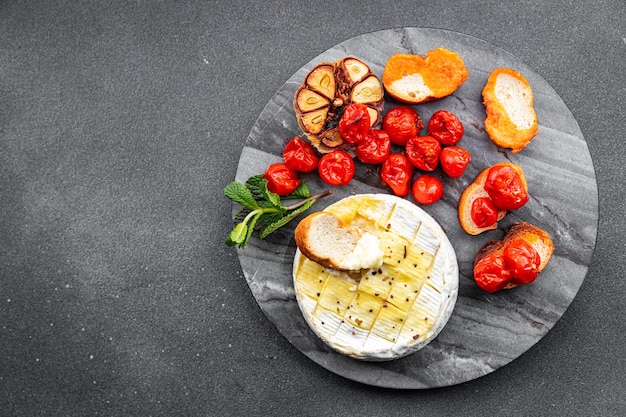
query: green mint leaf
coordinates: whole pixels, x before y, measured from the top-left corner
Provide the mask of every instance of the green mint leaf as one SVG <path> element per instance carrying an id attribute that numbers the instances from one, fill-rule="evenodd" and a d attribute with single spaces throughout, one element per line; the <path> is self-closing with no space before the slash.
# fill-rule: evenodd
<path id="1" fill-rule="evenodd" d="M 262 174 L 258 174 L 251 177 L 247 180 L 245 185 L 250 191 L 256 200 L 262 200 L 266 199 L 265 195 L 267 188 L 267 181 Z"/>
<path id="2" fill-rule="evenodd" d="M 276 208 L 283 208 L 282 202 L 281 201 L 281 197 L 277 194 L 270 191 L 266 189 L 266 199 Z"/>
<path id="3" fill-rule="evenodd" d="M 264 200 L 270 202 L 273 207 L 278 208 L 283 207 L 279 195 L 271 192 L 267 187 L 268 181 L 261 175 L 256 175 L 249 178 L 246 182 L 246 186 L 254 196 L 257 201 Z"/>
<path id="4" fill-rule="evenodd" d="M 278 229 L 288 223 L 301 213 L 309 209 L 316 200 L 310 200 L 296 209 L 293 210 L 283 217 L 266 226 L 260 233 L 259 236 L 262 239 Z"/>
<path id="5" fill-rule="evenodd" d="M 243 184 L 236 182 L 232 182 L 225 187 L 224 192 L 225 196 L 237 203 L 251 210 L 259 208 L 258 204 L 255 199 L 250 190 Z"/>
<path id="6" fill-rule="evenodd" d="M 246 208 L 242 208 L 234 217 L 234 223 L 238 223 L 243 222 L 246 217 L 246 216 L 252 211 Z"/>
<path id="7" fill-rule="evenodd" d="M 248 223 L 247 232 L 243 241 L 237 246 L 240 248 L 244 248 L 248 242 L 255 228 L 255 226 L 258 220 L 263 213 L 264 212 L 260 211 L 252 217 Z"/>
<path id="8" fill-rule="evenodd" d="M 226 239 L 226 244 L 229 246 L 237 246 L 241 247 L 240 245 L 245 242 L 249 227 L 243 222 L 237 224 Z"/>
<path id="9" fill-rule="evenodd" d="M 307 210 L 320 198 L 330 194 L 330 190 L 311 197 L 309 186 L 303 180 L 297 189 L 287 196 L 282 197 L 268 190 L 268 181 L 261 175 L 253 175 L 244 184 L 233 182 L 227 185 L 224 190 L 224 194 L 230 199 L 244 207 L 234 217 L 236 225 L 225 241 L 227 245 L 242 248 L 246 246 L 254 231 L 258 231 L 260 240 L 264 238 L 289 222 L 297 216 Z M 282 199 L 300 199 L 300 201 L 287 206 L 283 204 Z"/>
<path id="10" fill-rule="evenodd" d="M 295 190 L 284 198 L 285 199 L 289 199 L 306 198 L 310 197 L 310 191 L 308 186 L 305 181 L 301 181 L 301 183 L 296 190 Z"/>
<path id="11" fill-rule="evenodd" d="M 277 212 L 263 213 L 263 215 L 259 218 L 256 226 L 257 230 L 261 230 L 268 226 L 269 225 L 278 221 L 283 217 L 284 213 L 284 212 L 280 211 L 282 212 Z"/>

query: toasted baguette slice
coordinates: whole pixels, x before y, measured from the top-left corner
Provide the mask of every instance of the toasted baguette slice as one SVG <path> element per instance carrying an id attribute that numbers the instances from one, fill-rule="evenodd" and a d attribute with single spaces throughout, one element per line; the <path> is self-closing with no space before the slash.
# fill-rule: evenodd
<path id="1" fill-rule="evenodd" d="M 538 132 L 538 119 L 534 107 L 533 93 L 530 85 L 524 76 L 515 70 L 507 68 L 497 68 L 490 75 L 482 92 L 483 100 L 486 110 L 485 129 L 492 141 L 500 147 L 513 149 L 513 153 L 518 153 L 531 142 Z"/>
<path id="2" fill-rule="evenodd" d="M 540 264 L 538 268 L 538 273 L 542 272 L 549 262 L 554 251 L 554 245 L 548 233 L 542 229 L 538 227 L 525 222 L 520 223 L 516 223 L 509 228 L 502 240 L 488 242 L 476 254 L 474 260 L 475 264 L 485 256 L 496 253 L 501 255 L 509 242 L 518 239 L 522 239 L 533 246 L 538 253 L 540 258 Z M 502 289 L 510 289 L 519 286 L 520 284 L 511 282 Z"/>
<path id="3" fill-rule="evenodd" d="M 326 212 L 315 212 L 304 218 L 297 226 L 294 232 L 296 244 L 302 253 L 308 258 L 324 266 L 335 269 L 340 269 L 339 260 L 348 255 L 355 247 L 359 237 L 355 229 L 344 227 L 340 220 L 334 215 Z"/>
<path id="4" fill-rule="evenodd" d="M 343 271 L 347 271 L 381 267 L 383 254 L 380 249 L 378 238 L 368 233 L 362 233 L 359 228 L 343 225 L 338 217 L 331 213 L 325 212 L 317 212 L 311 214 L 302 220 L 296 228 L 294 233 L 296 244 L 300 250 L 307 258 L 328 268 Z"/>
<path id="5" fill-rule="evenodd" d="M 521 166 L 507 162 L 502 162 L 484 169 L 479 173 L 471 184 L 464 190 L 459 199 L 458 212 L 458 219 L 463 230 L 470 235 L 477 235 L 489 230 L 493 230 L 497 228 L 497 222 L 492 225 L 485 227 L 478 227 L 472 218 L 471 213 L 472 204 L 474 200 L 480 197 L 490 197 L 484 188 L 490 169 L 494 166 L 509 166 L 515 169 L 519 172 L 523 186 L 527 191 L 527 184 Z M 504 210 L 500 210 L 497 221 L 502 220 L 508 212 Z"/>
<path id="6" fill-rule="evenodd" d="M 445 97 L 451 94 L 467 80 L 469 74 L 462 58 L 456 53 L 444 48 L 437 48 L 430 51 L 424 56 L 412 54 L 400 53 L 391 56 L 386 63 L 382 77 L 383 85 L 390 96 L 399 101 L 411 104 L 417 104 L 435 100 Z"/>

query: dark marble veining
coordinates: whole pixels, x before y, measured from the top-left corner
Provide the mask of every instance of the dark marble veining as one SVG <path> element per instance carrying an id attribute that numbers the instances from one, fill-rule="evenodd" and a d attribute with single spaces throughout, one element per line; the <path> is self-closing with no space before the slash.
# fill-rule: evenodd
<path id="1" fill-rule="evenodd" d="M 424 209 L 441 223 L 456 251 L 460 270 L 459 298 L 449 323 L 435 340 L 419 352 L 391 362 L 371 363 L 355 360 L 336 353 L 322 343 L 309 328 L 301 314 L 295 299 L 291 273 L 295 244 L 292 237 L 295 221 L 262 241 L 254 238 L 246 249 L 238 251 L 241 266 L 252 293 L 267 316 L 291 343 L 313 361 L 342 376 L 371 385 L 399 388 L 428 388 L 457 384 L 482 376 L 503 366 L 519 356 L 541 339 L 561 317 L 576 295 L 585 277 L 595 245 L 598 219 L 598 201 L 595 174 L 588 148 L 576 121 L 560 97 L 540 75 L 513 55 L 484 41 L 454 32 L 430 29 L 406 28 L 370 33 L 345 41 L 310 61 L 292 76 L 268 103 L 252 129 L 240 159 L 236 180 L 245 181 L 249 176 L 263 172 L 269 163 L 279 161 L 285 141 L 300 133 L 292 108 L 293 94 L 307 72 L 319 62 L 336 60 L 348 55 L 363 59 L 379 77 L 387 58 L 397 52 L 424 53 L 440 45 L 458 52 L 464 60 L 470 73 L 469 79 L 451 97 L 415 107 L 425 121 L 438 109 L 447 109 L 458 115 L 465 125 L 465 134 L 460 144 L 472 153 L 472 161 L 462 179 L 448 179 L 441 175 L 445 188 L 444 199 Z M 548 230 L 557 248 L 550 263 L 537 282 L 509 291 L 489 295 L 478 288 L 471 277 L 473 255 L 486 241 L 501 237 L 507 226 L 516 221 L 526 221 Z M 484 111 L 481 92 L 490 71 L 500 66 L 512 67 L 525 75 L 533 89 L 540 126 L 538 137 L 519 154 L 496 148 L 483 130 Z M 498 230 L 478 236 L 467 236 L 458 225 L 456 204 L 462 191 L 481 169 L 505 159 L 522 165 L 528 181 L 531 199 L 525 206 L 502 221 Z M 380 184 L 374 167 L 360 166 L 352 183 L 346 187 L 333 188 L 333 194 L 316 204 L 312 210 L 320 210 L 330 203 L 354 193 L 387 192 Z M 303 176 L 314 192 L 329 188 L 312 173 Z M 386 99 L 385 109 L 399 104 Z"/>

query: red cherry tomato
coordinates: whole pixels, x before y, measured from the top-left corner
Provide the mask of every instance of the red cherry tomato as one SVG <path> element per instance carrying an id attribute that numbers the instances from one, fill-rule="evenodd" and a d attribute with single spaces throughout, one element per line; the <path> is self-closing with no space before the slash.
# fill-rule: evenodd
<path id="1" fill-rule="evenodd" d="M 459 142 L 464 132 L 464 128 L 463 125 L 456 115 L 445 110 L 438 110 L 431 117 L 428 124 L 428 131 L 429 135 L 435 138 L 443 145 L 453 145 Z"/>
<path id="2" fill-rule="evenodd" d="M 339 132 L 342 138 L 349 143 L 352 144 L 358 143 L 366 137 L 370 129 L 370 117 L 366 106 L 359 103 L 352 103 L 345 107 L 345 108 L 338 125 Z"/>
<path id="3" fill-rule="evenodd" d="M 529 197 L 523 185 L 519 174 L 517 170 L 509 166 L 504 166 L 498 165 L 490 168 L 484 188 L 492 199 L 495 205 L 502 210 L 516 210 L 523 206 L 529 199 Z"/>
<path id="4" fill-rule="evenodd" d="M 400 146 L 404 146 L 410 138 L 418 136 L 424 125 L 422 120 L 418 113 L 413 108 L 406 106 L 399 106 L 391 109 L 387 112 L 383 118 L 383 128 L 389 135 L 392 143 Z"/>
<path id="5" fill-rule="evenodd" d="M 406 144 L 406 154 L 412 164 L 417 168 L 424 171 L 433 171 L 438 165 L 441 152 L 441 145 L 436 139 L 430 136 L 417 136 L 417 137 L 410 138 Z"/>
<path id="6" fill-rule="evenodd" d="M 541 262 L 540 256 L 534 247 L 529 243 L 522 239 L 515 239 L 508 244 L 504 250 L 504 259 L 507 266 L 511 273 L 511 280 L 516 283 L 521 284 L 527 284 L 533 282 L 536 278 L 538 274 L 538 269 Z"/>
<path id="7" fill-rule="evenodd" d="M 353 179 L 355 172 L 355 164 L 351 156 L 343 150 L 335 150 L 327 154 L 323 155 L 320 159 L 318 166 L 318 171 L 320 176 L 323 181 L 332 186 L 346 185 Z"/>
<path id="8" fill-rule="evenodd" d="M 361 161 L 368 164 L 380 164 L 390 155 L 391 144 L 389 136 L 384 130 L 371 129 L 366 138 L 357 144 L 356 149 L 356 156 Z"/>
<path id="9" fill-rule="evenodd" d="M 455 145 L 446 147 L 441 151 L 440 160 L 443 171 L 451 178 L 457 178 L 461 176 L 471 160 L 471 155 L 467 150 L 461 147 Z"/>
<path id="10" fill-rule="evenodd" d="M 402 154 L 390 154 L 388 158 L 383 162 L 380 170 L 381 180 L 391 188 L 395 195 L 404 197 L 410 192 L 410 184 L 413 173 L 413 167 L 407 157 Z"/>
<path id="11" fill-rule="evenodd" d="M 499 211 L 492 201 L 489 197 L 479 197 L 472 202 L 471 211 L 471 216 L 472 220 L 476 225 L 477 227 L 482 228 L 490 226 L 497 222 Z"/>
<path id="12" fill-rule="evenodd" d="M 293 170 L 301 172 L 310 172 L 316 169 L 319 161 L 319 159 L 311 145 L 307 142 L 296 136 L 288 142 L 283 151 L 283 159 L 286 166 Z"/>
<path id="13" fill-rule="evenodd" d="M 501 255 L 493 254 L 489 254 L 481 258 L 474 266 L 474 279 L 478 286 L 484 290 L 491 293 L 501 290 L 510 282 L 510 272 L 507 268 L 504 259 Z"/>
<path id="14" fill-rule="evenodd" d="M 443 185 L 438 178 L 428 175 L 421 175 L 414 183 L 412 189 L 412 193 L 416 201 L 422 204 L 431 204 L 439 200 L 443 195 L 444 190 Z"/>
<path id="15" fill-rule="evenodd" d="M 281 196 L 285 196 L 297 189 L 301 182 L 296 171 L 289 168 L 283 163 L 274 163 L 267 168 L 263 176 L 268 182 L 267 186 L 268 190 Z"/>

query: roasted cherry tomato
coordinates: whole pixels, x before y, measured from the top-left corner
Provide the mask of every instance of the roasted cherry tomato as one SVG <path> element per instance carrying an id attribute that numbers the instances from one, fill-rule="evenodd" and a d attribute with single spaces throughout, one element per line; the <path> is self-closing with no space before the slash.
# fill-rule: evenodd
<path id="1" fill-rule="evenodd" d="M 397 145 L 404 146 L 410 138 L 418 136 L 424 125 L 422 120 L 418 113 L 413 108 L 406 106 L 399 106 L 391 109 L 387 112 L 383 118 L 383 128 L 389 135 L 392 143 Z"/>
<path id="2" fill-rule="evenodd" d="M 296 136 L 288 142 L 283 151 L 283 158 L 285 165 L 293 170 L 301 172 L 310 172 L 316 169 L 319 161 L 319 158 L 310 144 L 304 140 Z"/>
<path id="3" fill-rule="evenodd" d="M 323 181 L 332 186 L 346 185 L 353 179 L 355 172 L 355 164 L 351 156 L 343 150 L 335 150 L 326 154 L 321 157 L 318 166 L 318 171 L 320 176 Z"/>
<path id="4" fill-rule="evenodd" d="M 413 173 L 413 167 L 407 157 L 402 154 L 390 154 L 388 158 L 383 162 L 380 171 L 382 181 L 390 187 L 395 195 L 404 197 L 409 194 L 411 181 Z"/>
<path id="5" fill-rule="evenodd" d="M 349 143 L 352 144 L 358 143 L 366 137 L 370 129 L 370 117 L 366 106 L 359 103 L 352 103 L 345 107 L 345 108 L 338 125 L 339 132 L 342 138 Z"/>
<path id="6" fill-rule="evenodd" d="M 499 210 L 498 209 L 489 197 L 478 197 L 472 202 L 471 211 L 471 217 L 473 222 L 475 223 L 477 227 L 482 228 L 490 226 L 497 222 Z"/>
<path id="7" fill-rule="evenodd" d="M 453 145 L 459 142 L 464 132 L 464 128 L 463 125 L 456 115 L 445 110 L 438 110 L 431 117 L 428 124 L 428 131 L 429 135 L 435 138 L 443 145 Z"/>
<path id="8" fill-rule="evenodd" d="M 457 178 L 461 176 L 471 160 L 471 156 L 468 150 L 461 147 L 452 145 L 454 146 L 448 146 L 442 149 L 440 156 L 440 160 L 443 171 L 451 178 Z"/>
<path id="9" fill-rule="evenodd" d="M 417 168 L 424 171 L 433 171 L 438 165 L 441 152 L 441 145 L 436 139 L 430 136 L 417 136 L 417 137 L 410 138 L 406 144 L 406 154 L 411 163 Z"/>
<path id="10" fill-rule="evenodd" d="M 412 189 L 412 194 L 417 202 L 423 204 L 431 204 L 439 200 L 443 195 L 444 190 L 443 185 L 438 178 L 428 175 L 421 175 L 414 183 Z"/>
<path id="11" fill-rule="evenodd" d="M 356 147 L 356 156 L 361 161 L 368 164 L 380 164 L 390 155 L 391 144 L 389 136 L 384 130 L 375 129 L 371 129 L 366 138 L 358 143 Z"/>
<path id="12" fill-rule="evenodd" d="M 297 189 L 301 182 L 296 171 L 289 168 L 283 163 L 274 163 L 267 168 L 263 176 L 268 182 L 267 186 L 268 190 L 281 196 L 285 196 Z"/>
<path id="13" fill-rule="evenodd" d="M 492 199 L 495 205 L 502 210 L 516 210 L 523 206 L 529 199 L 529 197 L 523 185 L 518 171 L 509 166 L 496 165 L 489 170 L 487 179 L 484 188 Z"/>
<path id="14" fill-rule="evenodd" d="M 522 239 L 516 239 L 508 243 L 504 250 L 504 259 L 507 267 L 511 272 L 511 281 L 520 284 L 527 284 L 533 282 L 536 278 L 538 274 L 538 269 L 541 262 L 540 255 L 531 244 Z"/>
<path id="15" fill-rule="evenodd" d="M 474 279 L 478 286 L 484 290 L 491 293 L 504 289 L 510 281 L 510 271 L 506 266 L 503 256 L 492 253 L 481 258 L 474 266 Z"/>

